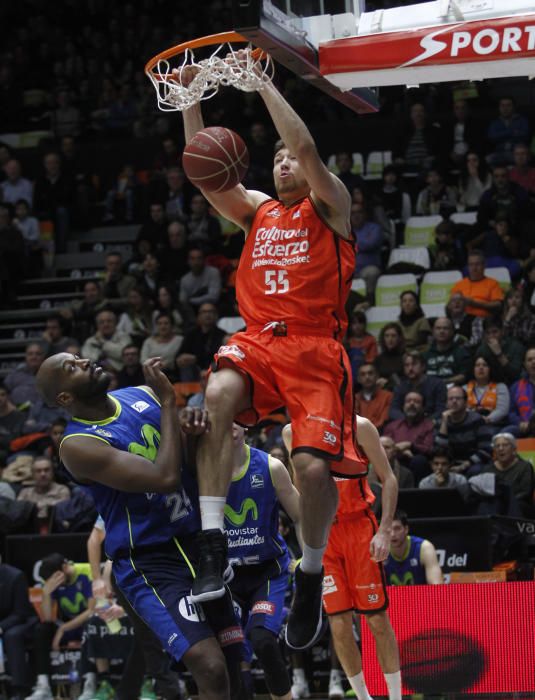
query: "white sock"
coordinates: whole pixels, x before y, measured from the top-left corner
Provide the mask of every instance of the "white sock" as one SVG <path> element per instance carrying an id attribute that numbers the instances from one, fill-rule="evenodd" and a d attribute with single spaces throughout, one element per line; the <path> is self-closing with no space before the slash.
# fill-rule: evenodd
<path id="1" fill-rule="evenodd" d="M 314 574 L 320 573 L 322 568 L 322 561 L 326 546 L 318 548 L 310 547 L 304 543 L 303 548 L 303 553 L 301 561 L 299 565 L 301 570 L 305 573 Z"/>
<path id="2" fill-rule="evenodd" d="M 402 696 L 401 675 L 400 671 L 392 673 L 384 673 L 384 676 L 388 690 L 389 700 L 402 700 Z"/>
<path id="3" fill-rule="evenodd" d="M 212 497 L 200 496 L 199 499 L 201 516 L 202 530 L 217 529 L 223 530 L 224 518 L 224 507 L 227 500 L 223 497 Z"/>
<path id="4" fill-rule="evenodd" d="M 372 700 L 366 685 L 363 672 L 361 672 L 351 677 L 347 677 L 352 689 L 356 692 L 358 700 Z"/>
<path id="5" fill-rule="evenodd" d="M 46 674 L 39 674 L 37 677 L 37 685 L 40 687 L 50 687 L 48 675 Z"/>

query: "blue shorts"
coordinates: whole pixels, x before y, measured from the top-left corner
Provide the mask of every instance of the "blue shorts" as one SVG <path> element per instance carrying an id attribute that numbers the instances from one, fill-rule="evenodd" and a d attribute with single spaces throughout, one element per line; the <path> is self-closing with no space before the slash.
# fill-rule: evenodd
<path id="1" fill-rule="evenodd" d="M 113 560 L 113 570 L 117 584 L 133 608 L 160 640 L 164 649 L 176 660 L 180 660 L 187 650 L 200 641 L 217 636 L 222 647 L 242 642 L 243 636 L 229 596 L 203 605 L 191 601 L 191 589 L 196 563 L 196 551 L 193 538 L 189 540 L 175 540 L 167 544 L 134 551 L 131 557 L 120 557 Z"/>
<path id="2" fill-rule="evenodd" d="M 291 577 L 286 569 L 281 574 L 279 567 L 271 561 L 264 564 L 238 566 L 234 568 L 235 575 L 229 586 L 233 597 L 240 607 L 242 624 L 246 634 L 254 627 L 263 627 L 278 636 L 283 624 L 285 612 L 284 601 Z"/>

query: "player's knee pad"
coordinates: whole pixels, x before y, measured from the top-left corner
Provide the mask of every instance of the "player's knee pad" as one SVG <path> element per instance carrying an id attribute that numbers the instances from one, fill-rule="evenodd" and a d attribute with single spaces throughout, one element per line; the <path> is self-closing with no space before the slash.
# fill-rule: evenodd
<path id="1" fill-rule="evenodd" d="M 283 696 L 289 692 L 291 688 L 291 682 L 277 638 L 272 632 L 262 627 L 253 627 L 249 635 L 250 640 L 254 651 L 263 669 L 266 685 L 270 694 L 278 696 Z"/>

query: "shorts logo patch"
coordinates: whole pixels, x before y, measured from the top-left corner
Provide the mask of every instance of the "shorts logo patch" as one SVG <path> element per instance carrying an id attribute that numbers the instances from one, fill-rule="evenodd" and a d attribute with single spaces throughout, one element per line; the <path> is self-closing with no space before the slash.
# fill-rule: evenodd
<path id="1" fill-rule="evenodd" d="M 233 344 L 234 345 L 229 345 L 221 346 L 218 351 L 218 356 L 234 356 L 241 360 L 245 359 L 245 354 L 237 345 Z"/>
<path id="2" fill-rule="evenodd" d="M 133 409 L 139 413 L 141 413 L 151 406 L 147 402 L 143 401 L 138 401 L 131 405 Z"/>
<path id="3" fill-rule="evenodd" d="M 172 642 L 178 637 L 178 634 L 176 633 L 172 633 L 174 634 L 171 634 L 167 642 L 168 646 L 171 646 Z"/>
<path id="4" fill-rule="evenodd" d="M 203 608 L 200 605 L 193 602 L 190 596 L 185 596 L 180 600 L 178 608 L 181 616 L 191 622 L 205 622 L 206 618 Z"/>
<path id="5" fill-rule="evenodd" d="M 335 445 L 337 442 L 337 438 L 334 434 L 329 431 L 324 431 L 323 441 L 331 445 Z"/>
<path id="6" fill-rule="evenodd" d="M 244 641 L 244 636 L 242 628 L 239 626 L 235 626 L 226 628 L 218 633 L 218 639 L 221 647 L 225 647 L 236 643 L 240 643 Z"/>
<path id="7" fill-rule="evenodd" d="M 257 601 L 252 608 L 251 614 L 264 614 L 272 616 L 275 614 L 275 604 L 269 601 Z"/>
<path id="8" fill-rule="evenodd" d="M 112 433 L 110 431 L 100 428 L 99 428 L 95 430 L 95 432 L 96 434 L 101 435 L 107 438 L 111 438 L 112 437 Z"/>
<path id="9" fill-rule="evenodd" d="M 250 477 L 250 481 L 252 489 L 253 488 L 263 488 L 264 486 L 264 479 L 263 475 L 259 474 L 252 474 Z"/>
<path id="10" fill-rule="evenodd" d="M 338 590 L 333 575 L 325 575 L 323 581 L 323 595 L 327 595 L 335 592 Z"/>
<path id="11" fill-rule="evenodd" d="M 378 602 L 379 598 L 379 595 L 376 593 L 372 593 L 374 594 L 368 594 L 367 598 L 369 603 L 374 603 Z"/>

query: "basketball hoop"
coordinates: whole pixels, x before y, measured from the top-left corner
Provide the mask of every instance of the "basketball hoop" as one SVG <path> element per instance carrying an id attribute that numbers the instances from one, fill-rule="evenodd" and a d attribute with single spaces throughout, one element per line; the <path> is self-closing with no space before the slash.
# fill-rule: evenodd
<path id="1" fill-rule="evenodd" d="M 274 71 L 273 63 L 269 55 L 260 49 L 253 49 L 250 42 L 238 57 L 238 52 L 230 43 L 247 43 L 248 40 L 237 32 L 225 32 L 188 41 L 168 49 L 149 60 L 145 67 L 145 72 L 155 87 L 159 109 L 163 111 L 183 111 L 204 100 L 209 99 L 215 95 L 221 86 L 231 86 L 246 92 L 261 90 L 265 83 L 272 79 Z M 189 85 L 182 85 L 181 76 L 186 67 L 195 67 L 196 73 Z M 193 51 L 208 46 L 216 47 L 208 57 L 197 60 Z M 172 65 L 171 59 L 180 58 L 176 65 Z"/>

